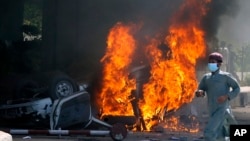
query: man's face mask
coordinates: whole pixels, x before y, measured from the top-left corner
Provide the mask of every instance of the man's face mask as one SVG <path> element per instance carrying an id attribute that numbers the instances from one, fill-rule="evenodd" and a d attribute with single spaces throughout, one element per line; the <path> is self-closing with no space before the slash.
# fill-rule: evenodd
<path id="1" fill-rule="evenodd" d="M 218 68 L 217 63 L 208 63 L 208 67 L 209 71 L 214 72 L 217 70 L 218 70 Z"/>

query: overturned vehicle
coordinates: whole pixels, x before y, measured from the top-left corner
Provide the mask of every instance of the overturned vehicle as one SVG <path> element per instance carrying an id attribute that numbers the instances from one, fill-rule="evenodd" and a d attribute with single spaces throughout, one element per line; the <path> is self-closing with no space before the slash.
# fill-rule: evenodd
<path id="1" fill-rule="evenodd" d="M 40 125 L 46 126 L 47 121 L 49 114 L 50 116 L 52 106 L 55 100 L 69 96 L 73 95 L 76 92 L 82 89 L 74 80 L 64 73 L 57 71 L 53 72 L 50 72 L 36 75 L 12 74 L 1 78 L 0 85 L 1 89 L 0 112 L 0 120 L 5 121 L 4 123 L 9 125 L 13 123 L 16 125 L 24 126 L 22 124 L 26 125 L 35 125 L 37 128 Z M 17 124 L 14 122 L 16 121 L 20 122 Z"/>
<path id="2" fill-rule="evenodd" d="M 110 135 L 112 139 L 117 141 L 122 140 L 127 136 L 127 129 L 125 125 L 120 123 L 110 124 L 99 119 L 93 116 L 90 97 L 90 94 L 87 92 L 85 84 L 78 84 L 65 74 L 61 73 L 57 73 L 57 75 L 53 75 L 52 80 L 48 81 L 48 85 L 42 87 L 33 83 L 37 81 L 27 81 L 27 79 L 22 80 L 20 84 L 27 84 L 22 86 L 18 96 L 13 95 L 14 99 L 10 99 L 6 98 L 1 101 L 0 110 L 0 118 L 3 130 L 12 134 L 19 134 L 28 133 L 28 131 L 22 131 L 23 128 L 32 129 L 31 133 L 36 133 L 40 134 L 44 133 L 49 134 L 54 133 L 64 135 L 66 130 L 73 130 L 77 133 L 89 135 Z M 47 133 L 45 129 L 49 129 Z"/>

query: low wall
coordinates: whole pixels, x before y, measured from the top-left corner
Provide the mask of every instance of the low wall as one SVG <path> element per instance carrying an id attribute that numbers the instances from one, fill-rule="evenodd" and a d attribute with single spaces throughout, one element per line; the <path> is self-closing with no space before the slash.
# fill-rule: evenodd
<path id="1" fill-rule="evenodd" d="M 239 107 L 244 107 L 249 104 L 250 100 L 250 87 L 248 86 L 245 86 L 241 87 L 241 90 L 239 94 L 236 98 L 231 101 L 231 104 L 232 108 Z"/>

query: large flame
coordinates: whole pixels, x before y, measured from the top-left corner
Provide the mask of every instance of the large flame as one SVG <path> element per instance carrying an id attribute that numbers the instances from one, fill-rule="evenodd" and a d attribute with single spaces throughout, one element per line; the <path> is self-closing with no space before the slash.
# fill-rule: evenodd
<path id="1" fill-rule="evenodd" d="M 133 112 L 129 97 L 131 90 L 135 89 L 135 80 L 127 78 L 129 74 L 128 69 L 129 65 L 132 61 L 132 56 L 136 47 L 136 42 L 132 35 L 133 31 L 136 27 L 133 25 L 125 25 L 121 23 L 117 23 L 111 30 L 108 37 L 107 46 L 107 51 L 105 55 L 101 60 L 104 64 L 103 76 L 104 75 L 102 86 L 102 90 L 100 95 L 101 99 L 98 104 L 103 106 L 102 113 L 106 114 L 119 115 L 133 115 Z"/>
<path id="2" fill-rule="evenodd" d="M 166 46 L 170 48 L 171 52 L 163 52 L 156 47 L 161 43 L 157 40 L 153 39 L 150 44 L 147 48 L 148 56 L 151 58 L 152 62 L 150 62 L 151 68 L 151 75 L 150 79 L 148 83 L 144 85 L 144 98 L 140 106 L 145 112 L 143 113 L 145 118 L 151 118 L 151 116 L 163 110 L 176 110 L 182 105 L 191 101 L 194 95 L 194 92 L 197 87 L 196 74 L 195 67 L 197 59 L 205 55 L 205 51 L 206 46 L 204 38 L 204 33 L 199 22 L 204 15 L 203 3 L 199 3 L 199 1 L 193 0 L 187 0 L 186 2 L 176 14 L 172 20 L 172 24 L 169 28 L 169 35 L 165 38 L 165 42 Z M 183 15 L 188 9 L 190 16 L 185 17 L 189 19 L 183 20 Z M 198 14 L 195 12 L 200 12 L 198 11 L 203 11 Z M 169 56 L 166 60 L 165 56 Z"/>
<path id="3" fill-rule="evenodd" d="M 148 82 L 143 87 L 143 99 L 140 99 L 139 105 L 142 115 L 145 120 L 150 119 L 164 111 L 176 110 L 184 104 L 191 102 L 194 96 L 194 92 L 197 87 L 196 75 L 196 71 L 195 71 L 197 59 L 205 56 L 206 52 L 206 43 L 204 38 L 205 34 L 201 27 L 201 19 L 205 16 L 207 11 L 206 6 L 211 0 L 185 0 L 183 4 L 177 12 L 172 17 L 171 24 L 168 28 L 167 36 L 162 40 L 157 37 L 149 39 L 149 44 L 145 46 L 145 50 L 142 52 L 148 57 L 150 68 L 150 76 Z M 136 89 L 136 83 L 134 79 L 129 79 L 129 73 L 128 69 L 133 61 L 133 55 L 137 46 L 136 40 L 134 34 L 137 30 L 135 25 L 126 25 L 119 22 L 110 31 L 107 41 L 107 52 L 101 61 L 104 65 L 102 88 L 99 101 L 99 105 L 103 108 L 102 114 L 107 115 L 133 115 L 133 108 L 131 105 L 131 91 Z M 159 46 L 163 43 L 167 49 L 160 49 Z M 147 123 L 147 127 L 151 127 L 150 123 Z"/>

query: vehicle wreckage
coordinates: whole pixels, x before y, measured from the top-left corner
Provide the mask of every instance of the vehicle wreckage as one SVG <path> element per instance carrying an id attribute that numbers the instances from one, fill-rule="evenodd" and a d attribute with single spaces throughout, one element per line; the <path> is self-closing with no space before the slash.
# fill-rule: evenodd
<path id="1" fill-rule="evenodd" d="M 94 108 L 91 103 L 91 97 L 86 84 L 77 84 L 66 76 L 56 77 L 57 81 L 53 80 L 54 83 L 49 83 L 48 87 L 36 88 L 35 85 L 23 85 L 24 88 L 20 94 L 24 93 L 21 98 L 14 100 L 9 100 L 0 106 L 0 119 L 4 121 L 3 123 L 17 127 L 32 127 L 31 130 L 3 130 L 15 134 L 30 134 L 28 133 L 39 134 L 64 135 L 73 134 L 102 135 L 110 134 L 113 140 L 121 140 L 125 138 L 129 130 L 135 129 L 138 131 L 146 131 L 154 129 L 158 131 L 157 125 L 151 129 L 148 129 L 145 124 L 146 121 L 142 118 L 140 108 L 138 105 L 138 100 L 141 99 L 143 94 L 140 88 L 147 81 L 149 66 L 141 66 L 136 68 L 130 73 L 130 77 L 136 79 L 137 85 L 137 89 L 131 92 L 131 96 L 135 98 L 131 102 L 133 107 L 134 115 L 132 116 L 123 116 L 105 115 L 101 117 L 93 114 Z M 169 112 L 163 111 L 160 117 L 153 117 L 154 122 L 159 122 L 159 118 L 163 119 L 168 118 L 175 114 L 180 117 L 181 123 L 190 125 L 189 129 L 197 129 L 197 119 L 193 116 L 189 119 L 190 113 L 184 115 L 180 109 L 179 116 L 177 111 Z M 32 89 L 33 94 L 25 95 Z M 187 113 L 190 110 L 184 109 Z M 68 129 L 73 129 L 72 131 L 68 131 Z M 40 130 L 43 129 L 49 129 L 50 130 Z"/>
<path id="2" fill-rule="evenodd" d="M 101 135 L 110 135 L 112 139 L 117 141 L 122 140 L 127 136 L 127 129 L 125 125 L 120 123 L 110 124 L 99 119 L 93 116 L 91 104 L 90 99 L 90 94 L 86 90 L 86 84 L 78 85 L 72 80 L 67 75 L 59 73 L 61 75 L 56 76 L 56 80 L 52 80 L 54 83 L 49 83 L 46 87 L 38 88 L 35 84 L 25 80 L 25 83 L 21 80 L 22 89 L 19 89 L 19 97 L 16 97 L 16 99 L 9 99 L 4 102 L 1 102 L 0 109 L 0 118 L 3 129 L 1 130 L 8 132 L 12 134 L 37 134 L 58 135 L 64 135 L 75 134 L 100 136 Z M 32 130 L 19 130 L 25 128 L 24 127 Z M 9 127 L 13 128 L 13 127 L 18 129 L 9 129 Z M 48 131 L 40 129 L 49 129 Z"/>

